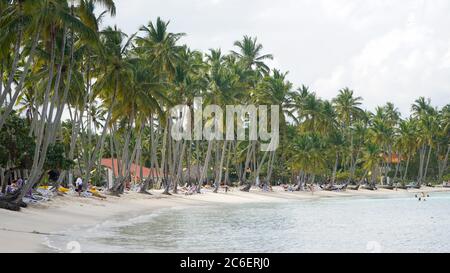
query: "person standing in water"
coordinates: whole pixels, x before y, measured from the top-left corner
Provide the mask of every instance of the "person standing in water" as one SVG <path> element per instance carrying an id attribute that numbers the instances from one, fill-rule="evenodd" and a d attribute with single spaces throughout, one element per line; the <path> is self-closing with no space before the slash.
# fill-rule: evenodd
<path id="1" fill-rule="evenodd" d="M 418 201 L 426 201 L 426 198 L 430 196 L 427 194 L 424 193 L 426 192 L 421 192 L 419 196 L 416 194 L 416 198 L 418 198 Z"/>

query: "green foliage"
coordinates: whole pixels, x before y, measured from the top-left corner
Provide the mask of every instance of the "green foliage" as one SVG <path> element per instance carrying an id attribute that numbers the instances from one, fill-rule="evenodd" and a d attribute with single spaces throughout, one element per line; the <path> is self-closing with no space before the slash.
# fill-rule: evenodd
<path id="1" fill-rule="evenodd" d="M 450 181 L 450 173 L 445 175 L 443 177 L 444 182 L 445 181 Z"/>
<path id="2" fill-rule="evenodd" d="M 350 172 L 346 171 L 341 171 L 336 174 L 336 180 L 339 181 L 345 181 L 349 179 L 350 177 Z"/>
<path id="3" fill-rule="evenodd" d="M 49 170 L 67 170 L 72 167 L 74 163 L 72 160 L 66 159 L 64 151 L 64 145 L 61 143 L 57 142 L 57 143 L 50 145 L 49 144 L 46 160 L 44 164 L 44 169 Z"/>
<path id="4" fill-rule="evenodd" d="M 30 129 L 25 119 L 20 118 L 14 111 L 7 119 L 3 127 L 0 132 L 0 165 L 5 168 L 8 163 L 11 168 L 30 168 L 32 164 L 32 158 L 34 151 L 35 143 L 33 138 L 29 136 L 29 131 Z"/>

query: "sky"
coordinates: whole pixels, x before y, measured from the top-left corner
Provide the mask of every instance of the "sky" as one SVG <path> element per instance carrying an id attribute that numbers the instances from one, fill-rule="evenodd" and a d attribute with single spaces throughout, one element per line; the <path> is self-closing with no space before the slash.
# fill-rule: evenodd
<path id="1" fill-rule="evenodd" d="M 264 47 L 263 52 L 274 54 L 274 60 L 269 62 L 270 66 L 289 72 L 288 78 L 296 88 L 303 84 L 308 86 L 322 98 L 331 99 L 337 95 L 339 89 L 348 87 L 354 91 L 356 95 L 364 98 L 364 107 L 370 110 L 389 101 L 394 103 L 404 115 L 409 115 L 411 105 L 420 95 L 431 99 L 433 105 L 440 107 L 450 102 L 450 15 L 450 0 L 277 0 L 116 0 L 117 14 L 115 18 L 105 18 L 103 25 L 116 25 L 128 34 L 137 32 L 140 26 L 156 20 L 158 16 L 165 20 L 170 20 L 169 31 L 187 33 L 181 43 L 186 43 L 190 48 L 205 51 L 211 48 L 221 48 L 224 53 L 233 49 L 233 43 L 246 35 L 255 36 Z"/>

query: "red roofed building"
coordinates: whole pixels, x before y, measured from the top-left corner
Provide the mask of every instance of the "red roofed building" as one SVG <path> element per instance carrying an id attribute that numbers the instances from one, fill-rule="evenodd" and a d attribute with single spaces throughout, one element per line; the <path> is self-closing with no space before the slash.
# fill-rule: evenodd
<path id="1" fill-rule="evenodd" d="M 391 158 L 389 161 L 389 155 L 385 154 L 384 153 L 383 157 L 385 161 L 386 162 L 387 162 L 395 164 L 399 164 L 401 160 L 402 162 L 404 159 L 403 157 L 399 157 L 399 155 L 395 153 L 393 153 L 391 154 Z"/>
<path id="2" fill-rule="evenodd" d="M 119 162 L 119 160 L 115 158 L 114 159 L 108 158 L 102 158 L 101 161 L 101 165 L 106 168 L 108 169 L 108 182 L 111 183 L 113 174 L 111 170 L 114 170 L 114 177 L 118 177 L 119 175 L 118 170 L 119 170 L 118 166 Z M 161 177 L 161 172 L 154 168 L 149 168 L 142 166 L 142 179 L 145 179 L 150 176 L 151 177 Z M 130 169 L 130 174 L 133 181 L 140 181 L 141 179 L 140 174 L 141 176 L 141 166 L 136 164 L 132 163 Z M 114 161 L 114 169 L 112 166 Z"/>

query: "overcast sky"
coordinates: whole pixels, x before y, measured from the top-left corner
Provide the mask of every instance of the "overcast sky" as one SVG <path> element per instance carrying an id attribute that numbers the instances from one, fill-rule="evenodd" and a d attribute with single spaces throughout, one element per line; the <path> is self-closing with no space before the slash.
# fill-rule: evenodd
<path id="1" fill-rule="evenodd" d="M 211 48 L 221 48 L 225 52 L 233 48 L 233 42 L 245 35 L 256 36 L 263 45 L 265 53 L 271 53 L 276 57 L 270 65 L 285 71 L 289 71 L 289 80 L 297 87 L 303 84 L 310 86 L 319 96 L 328 99 L 333 98 L 339 89 L 347 86 L 354 90 L 357 95 L 364 97 L 364 104 L 369 110 L 388 101 L 392 102 L 405 114 L 409 114 L 410 106 L 414 99 L 420 96 L 430 97 L 433 104 L 440 107 L 450 102 L 450 0 L 277 0 L 116 0 L 117 14 L 115 18 L 105 19 L 104 24 L 117 24 L 125 33 L 135 33 L 140 26 L 159 17 L 171 21 L 169 28 L 170 32 L 183 32 L 188 35 L 181 41 L 192 48 L 205 51 Z"/>

